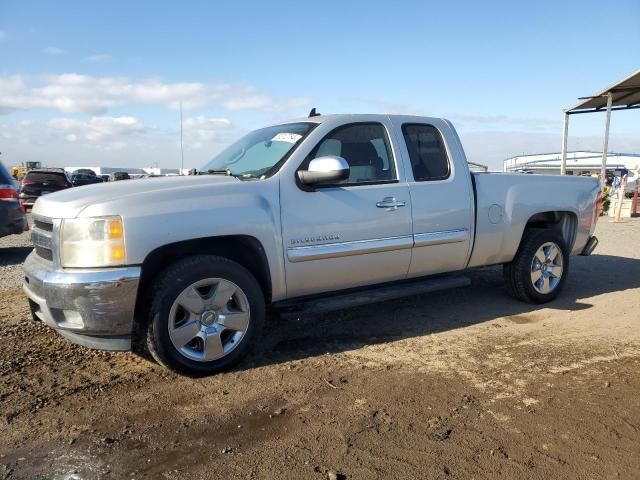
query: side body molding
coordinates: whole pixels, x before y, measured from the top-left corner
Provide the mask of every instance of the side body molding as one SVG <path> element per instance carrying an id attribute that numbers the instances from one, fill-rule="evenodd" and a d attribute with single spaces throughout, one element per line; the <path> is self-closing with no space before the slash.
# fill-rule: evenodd
<path id="1" fill-rule="evenodd" d="M 344 242 L 305 246 L 292 246 L 287 249 L 287 258 L 294 263 L 315 260 L 365 254 L 427 246 L 463 242 L 467 241 L 469 237 L 469 231 L 465 229 L 440 231 L 403 236 Z"/>
<path id="2" fill-rule="evenodd" d="M 414 247 L 420 247 L 443 244 L 464 242 L 469 239 L 469 233 L 468 229 L 455 229 L 457 230 L 452 230 L 414 234 Z"/>
<path id="3" fill-rule="evenodd" d="M 287 251 L 287 257 L 292 262 L 300 262 L 314 260 L 349 256 L 412 248 L 413 246 L 413 236 L 386 237 L 385 238 L 344 242 L 307 246 L 289 247 Z"/>

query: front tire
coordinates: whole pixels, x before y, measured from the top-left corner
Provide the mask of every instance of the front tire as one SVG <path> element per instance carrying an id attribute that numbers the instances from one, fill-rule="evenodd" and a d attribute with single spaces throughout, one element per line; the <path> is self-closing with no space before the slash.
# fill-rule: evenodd
<path id="1" fill-rule="evenodd" d="M 550 302 L 556 298 L 562 290 L 569 271 L 569 250 L 562 236 L 556 230 L 542 229 L 527 229 L 513 261 L 503 266 L 503 273 L 508 292 L 515 298 L 528 303 L 539 304 Z"/>
<path id="2" fill-rule="evenodd" d="M 258 343 L 265 316 L 265 299 L 259 284 L 250 272 L 240 265 L 226 258 L 210 255 L 197 255 L 180 260 L 163 271 L 155 285 L 147 327 L 146 342 L 148 350 L 157 362 L 178 373 L 197 376 L 214 374 L 231 368 L 240 362 Z"/>

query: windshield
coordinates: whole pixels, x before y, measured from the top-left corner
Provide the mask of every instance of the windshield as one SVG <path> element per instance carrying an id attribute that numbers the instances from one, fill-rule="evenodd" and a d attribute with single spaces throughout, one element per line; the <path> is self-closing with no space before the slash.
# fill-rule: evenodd
<path id="1" fill-rule="evenodd" d="M 223 151 L 202 167 L 201 173 L 223 173 L 244 178 L 259 178 L 284 160 L 317 124 L 302 122 L 274 126 L 252 131 Z"/>

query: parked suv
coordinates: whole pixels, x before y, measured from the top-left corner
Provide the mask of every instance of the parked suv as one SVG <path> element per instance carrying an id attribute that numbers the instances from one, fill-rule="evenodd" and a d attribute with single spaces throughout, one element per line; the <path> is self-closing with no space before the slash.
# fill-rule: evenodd
<path id="1" fill-rule="evenodd" d="M 94 170 L 90 169 L 81 168 L 74 171 L 73 174 L 84 174 L 93 176 L 97 176 L 96 172 Z"/>
<path id="2" fill-rule="evenodd" d="M 77 171 L 71 175 L 71 182 L 74 187 L 93 184 L 97 183 L 101 183 L 103 182 L 102 178 L 98 177 L 94 175 L 82 173 L 77 173 Z"/>
<path id="3" fill-rule="evenodd" d="M 19 203 L 26 209 L 32 208 L 36 200 L 43 195 L 72 187 L 72 184 L 64 171 L 60 169 L 37 169 L 28 172 L 21 182 L 19 194 Z"/>
<path id="4" fill-rule="evenodd" d="M 131 178 L 128 172 L 115 172 L 109 175 L 109 181 L 113 181 L 128 180 Z"/>
<path id="5" fill-rule="evenodd" d="M 0 237 L 15 234 L 19 234 L 26 229 L 26 221 L 24 213 L 18 202 L 16 185 L 12 177 L 0 161 Z"/>

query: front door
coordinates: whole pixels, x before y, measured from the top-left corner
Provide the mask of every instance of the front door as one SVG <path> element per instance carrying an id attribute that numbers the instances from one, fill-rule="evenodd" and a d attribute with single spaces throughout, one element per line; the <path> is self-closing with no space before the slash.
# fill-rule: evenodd
<path id="1" fill-rule="evenodd" d="M 394 154 L 388 133 L 389 125 L 376 122 L 347 124 L 337 127 L 324 137 L 301 164 L 304 169 L 311 159 L 326 155 L 340 155 L 350 164 L 350 178 L 336 184 L 317 186 L 313 189 L 306 189 L 289 178 L 281 178 L 281 208 L 287 290 L 287 296 L 294 297 L 407 278 L 413 243 L 410 197 L 406 182 L 400 183 L 398 160 Z"/>

